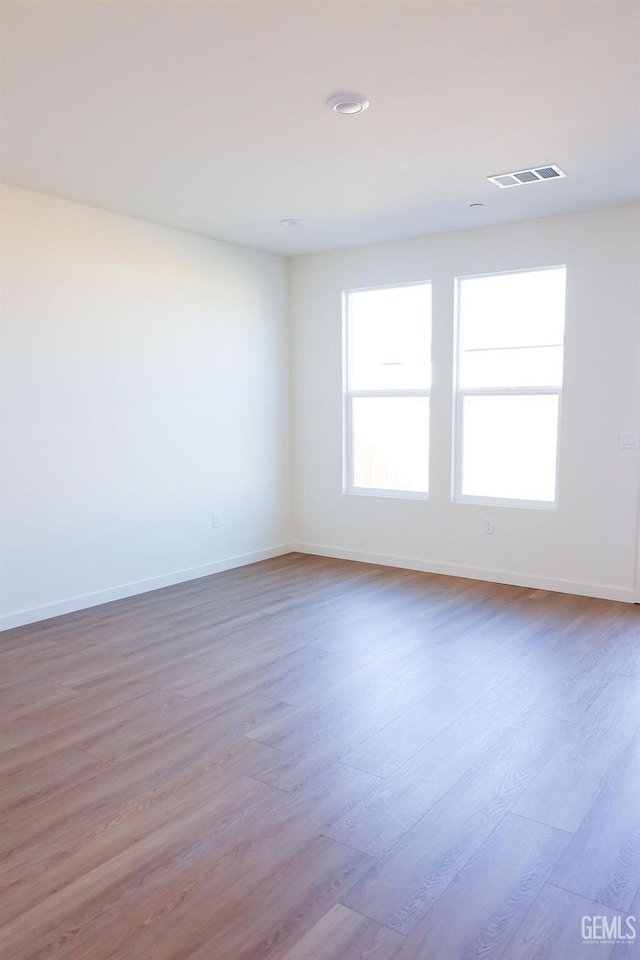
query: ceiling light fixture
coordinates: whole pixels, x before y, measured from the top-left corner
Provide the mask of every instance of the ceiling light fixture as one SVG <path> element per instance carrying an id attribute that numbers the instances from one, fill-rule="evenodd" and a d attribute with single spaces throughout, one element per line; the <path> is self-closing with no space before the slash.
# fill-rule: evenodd
<path id="1" fill-rule="evenodd" d="M 475 202 L 468 205 L 470 209 L 476 208 L 480 208 L 484 207 L 484 203 L 480 202 Z"/>
<path id="2" fill-rule="evenodd" d="M 295 227 L 299 225 L 302 221 L 298 218 L 284 218 L 279 221 L 280 225 L 287 227 Z"/>
<path id="3" fill-rule="evenodd" d="M 368 108 L 370 103 L 368 99 L 361 95 L 353 93 L 342 93 L 333 95 L 327 102 L 327 105 L 333 112 L 344 115 L 356 115 L 362 113 Z"/>

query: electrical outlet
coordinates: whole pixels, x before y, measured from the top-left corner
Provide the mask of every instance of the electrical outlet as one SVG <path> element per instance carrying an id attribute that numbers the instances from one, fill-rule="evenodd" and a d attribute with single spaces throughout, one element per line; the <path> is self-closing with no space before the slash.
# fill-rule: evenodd
<path id="1" fill-rule="evenodd" d="M 213 528 L 218 528 L 222 525 L 222 520 L 221 513 L 215 511 L 212 515 L 212 524 Z"/>
<path id="2" fill-rule="evenodd" d="M 622 449 L 637 449 L 637 437 L 634 432 L 626 431 L 622 431 L 619 435 L 619 447 Z"/>
<path id="3" fill-rule="evenodd" d="M 483 523 L 483 532 L 486 534 L 492 534 L 494 531 L 494 522 L 493 518 L 485 517 Z"/>

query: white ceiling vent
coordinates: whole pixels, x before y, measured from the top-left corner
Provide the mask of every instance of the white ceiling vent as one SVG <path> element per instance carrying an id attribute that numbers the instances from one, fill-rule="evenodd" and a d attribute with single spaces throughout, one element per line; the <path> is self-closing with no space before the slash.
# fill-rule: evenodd
<path id="1" fill-rule="evenodd" d="M 485 178 L 500 188 L 504 188 L 522 185 L 547 180 L 562 178 L 567 176 L 556 164 L 549 164 L 544 166 L 491 176 Z"/>

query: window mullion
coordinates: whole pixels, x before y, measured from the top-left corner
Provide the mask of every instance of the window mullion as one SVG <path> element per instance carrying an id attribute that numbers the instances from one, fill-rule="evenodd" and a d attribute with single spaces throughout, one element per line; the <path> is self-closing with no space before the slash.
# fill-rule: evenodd
<path id="1" fill-rule="evenodd" d="M 375 398 L 380 397 L 384 398 L 393 397 L 430 397 L 430 389 L 420 388 L 418 389 L 396 389 L 374 390 L 348 390 L 347 395 L 351 398 Z"/>
<path id="2" fill-rule="evenodd" d="M 468 396 L 505 396 L 530 395 L 534 396 L 543 395 L 559 395 L 562 390 L 561 386 L 529 386 L 497 387 L 473 387 L 467 388 L 461 387 L 458 391 L 459 395 Z"/>

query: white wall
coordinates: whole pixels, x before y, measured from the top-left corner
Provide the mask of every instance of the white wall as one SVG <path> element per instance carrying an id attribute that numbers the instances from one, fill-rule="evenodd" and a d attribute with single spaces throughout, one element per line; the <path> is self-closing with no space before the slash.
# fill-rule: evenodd
<path id="1" fill-rule="evenodd" d="M 295 517 L 301 549 L 338 556 L 376 560 L 444 572 L 628 600 L 633 600 L 638 519 L 639 452 L 618 449 L 619 430 L 639 430 L 638 406 L 640 206 L 628 206 L 587 213 L 304 257 L 293 261 L 291 269 L 291 303 L 293 323 Z M 450 502 L 453 344 L 453 277 L 560 263 L 568 264 L 565 374 L 559 469 L 559 508 L 556 512 L 455 504 Z M 342 490 L 341 295 L 344 288 L 421 280 L 434 282 L 434 380 L 432 398 L 431 498 L 429 502 L 343 495 Z M 495 518 L 495 534 L 482 533 L 482 517 Z"/>
<path id="2" fill-rule="evenodd" d="M 290 541 L 290 384 L 287 315 L 287 264 L 282 259 L 18 189 L 2 187 L 2 475 L 1 528 L 2 600 L 0 626 L 9 626 L 220 569 L 237 561 L 259 559 Z M 220 511 L 224 525 L 212 530 L 211 513 Z"/>
<path id="3" fill-rule="evenodd" d="M 305 550 L 633 600 L 638 519 L 639 453 L 618 449 L 619 430 L 639 430 L 640 207 L 633 206 L 305 257 L 287 263 L 281 259 L 15 188 L 2 187 L 2 437 L 0 524 L 1 628 L 185 579 L 286 550 L 291 540 L 290 397 L 287 273 L 293 338 L 295 536 Z M 453 278 L 459 275 L 554 264 L 568 264 L 565 384 L 561 433 L 559 510 L 552 512 L 452 504 L 450 498 Z M 434 359 L 431 500 L 421 501 L 347 496 L 342 493 L 341 298 L 343 288 L 429 279 L 434 283 Z M 495 517 L 495 534 L 482 534 L 483 516 Z M 223 527 L 211 529 L 212 511 L 222 513 Z"/>

